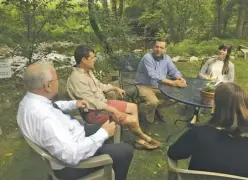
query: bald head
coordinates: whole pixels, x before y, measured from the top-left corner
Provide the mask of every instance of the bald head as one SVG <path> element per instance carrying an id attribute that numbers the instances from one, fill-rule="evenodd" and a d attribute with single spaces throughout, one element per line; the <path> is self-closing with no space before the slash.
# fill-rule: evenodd
<path id="1" fill-rule="evenodd" d="M 52 80 L 53 76 L 52 77 L 52 72 L 55 71 L 54 67 L 48 62 L 42 61 L 38 61 L 40 62 L 37 62 L 28 66 L 24 73 L 23 77 L 24 81 L 24 84 L 27 90 L 31 91 L 37 89 L 43 88 L 44 84 L 49 81 Z"/>

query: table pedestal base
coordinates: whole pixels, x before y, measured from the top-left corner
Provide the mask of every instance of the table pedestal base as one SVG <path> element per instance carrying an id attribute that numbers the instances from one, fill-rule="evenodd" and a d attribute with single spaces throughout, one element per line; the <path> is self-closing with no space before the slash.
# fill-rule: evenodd
<path id="1" fill-rule="evenodd" d="M 183 122 L 194 124 L 197 122 L 199 122 L 199 112 L 200 108 L 198 107 L 194 107 L 194 111 L 192 116 L 189 118 L 184 120 L 180 119 L 177 119 L 174 124 L 176 124 L 178 121 Z"/>
<path id="2" fill-rule="evenodd" d="M 194 111 L 192 116 L 189 118 L 185 120 L 179 119 L 176 120 L 174 124 L 175 124 L 179 121 L 182 122 L 187 123 L 186 126 L 185 126 L 177 131 L 173 133 L 172 133 L 168 136 L 166 141 L 168 142 L 171 137 L 177 134 L 186 128 L 191 126 L 197 122 L 199 122 L 199 112 L 200 108 L 198 107 L 194 107 Z"/>

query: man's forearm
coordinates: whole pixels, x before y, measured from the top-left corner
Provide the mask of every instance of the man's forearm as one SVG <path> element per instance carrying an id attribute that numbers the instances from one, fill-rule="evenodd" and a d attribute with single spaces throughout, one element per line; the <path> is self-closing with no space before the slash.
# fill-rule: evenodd
<path id="1" fill-rule="evenodd" d="M 118 87 L 113 86 L 113 87 L 109 89 L 104 91 L 104 93 L 106 93 L 112 91 L 116 92 L 118 88 Z"/>
<path id="2" fill-rule="evenodd" d="M 174 84 L 174 81 L 173 80 L 165 79 L 161 81 L 165 84 L 167 84 L 172 86 L 176 86 Z"/>
<path id="3" fill-rule="evenodd" d="M 59 108 L 60 109 L 64 111 L 69 111 L 77 109 L 76 102 L 77 104 L 77 100 L 73 100 L 69 101 L 57 101 L 55 102 L 56 104 Z"/>
<path id="4" fill-rule="evenodd" d="M 205 74 L 200 73 L 199 76 L 200 78 L 208 80 L 210 79 L 210 76 L 209 76 Z"/>
<path id="5" fill-rule="evenodd" d="M 114 86 L 107 91 L 107 92 L 112 91 L 117 91 L 117 87 Z"/>
<path id="6" fill-rule="evenodd" d="M 105 111 L 109 113 L 110 113 L 114 114 L 117 110 L 117 109 L 111 106 L 106 105 L 103 109 Z"/>

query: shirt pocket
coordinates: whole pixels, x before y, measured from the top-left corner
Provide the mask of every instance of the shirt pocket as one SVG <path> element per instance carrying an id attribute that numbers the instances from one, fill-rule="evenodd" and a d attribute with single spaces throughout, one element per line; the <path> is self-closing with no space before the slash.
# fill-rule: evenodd
<path id="1" fill-rule="evenodd" d="M 99 98 L 101 93 L 100 91 L 93 81 L 92 80 L 89 84 L 90 90 L 91 90 L 93 95 L 94 95 L 94 98 Z"/>

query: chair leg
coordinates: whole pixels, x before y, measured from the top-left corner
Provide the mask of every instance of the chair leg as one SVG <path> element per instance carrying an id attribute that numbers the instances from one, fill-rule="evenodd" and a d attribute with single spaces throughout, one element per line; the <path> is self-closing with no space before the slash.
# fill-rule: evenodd
<path id="1" fill-rule="evenodd" d="M 176 173 L 169 170 L 168 173 L 168 180 L 178 180 L 178 177 Z"/>
<path id="2" fill-rule="evenodd" d="M 47 180 L 53 180 L 52 176 L 49 174 L 48 173 Z"/>

